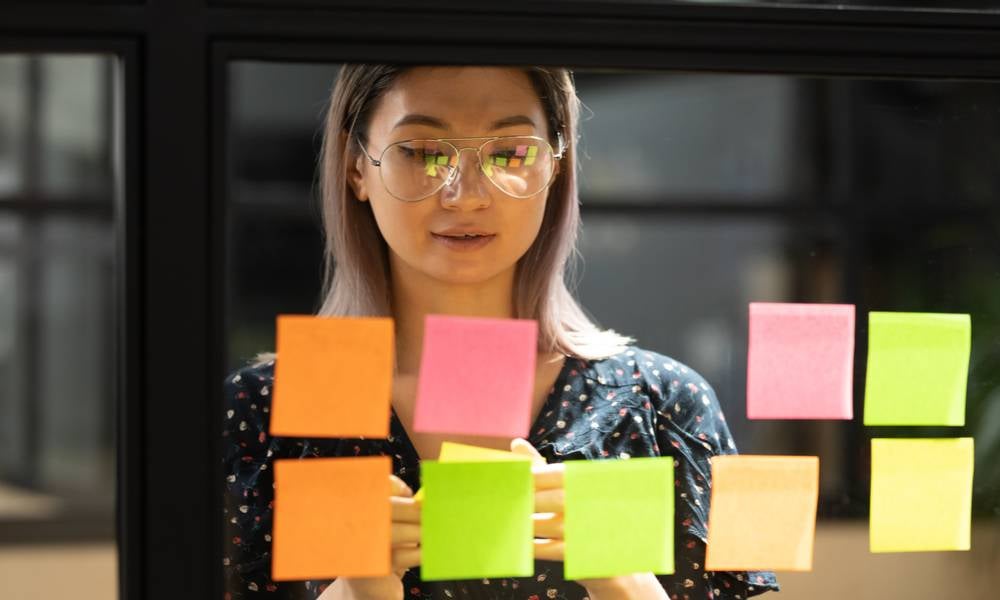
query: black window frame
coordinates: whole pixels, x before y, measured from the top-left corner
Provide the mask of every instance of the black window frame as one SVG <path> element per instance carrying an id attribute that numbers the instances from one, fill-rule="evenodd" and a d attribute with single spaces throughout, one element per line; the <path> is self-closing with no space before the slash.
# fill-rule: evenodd
<path id="1" fill-rule="evenodd" d="M 226 64 L 237 59 L 340 62 L 369 61 L 473 64 L 528 63 L 587 67 L 832 76 L 1000 80 L 1000 13 L 970 10 L 849 9 L 795 6 L 677 5 L 654 2 L 588 1 L 507 2 L 500 11 L 487 5 L 451 5 L 446 14 L 424 15 L 420 8 L 398 0 L 299 0 L 294 7 L 271 0 L 148 0 L 144 3 L 57 2 L 7 4 L 0 25 L 0 52 L 96 52 L 117 54 L 124 64 L 125 154 L 125 195 L 115 207 L 118 294 L 117 487 L 116 526 L 120 597 L 129 599 L 222 598 L 221 450 L 219 405 L 223 372 L 226 199 Z M 597 207 L 587 211 L 629 210 L 629 206 Z M 863 228 L 863 213 L 849 224 Z M 658 210 L 635 205 L 633 211 Z"/>

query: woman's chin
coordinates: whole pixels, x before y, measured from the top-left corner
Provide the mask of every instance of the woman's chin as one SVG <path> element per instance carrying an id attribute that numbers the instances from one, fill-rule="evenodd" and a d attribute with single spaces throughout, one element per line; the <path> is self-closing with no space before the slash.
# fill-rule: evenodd
<path id="1" fill-rule="evenodd" d="M 485 284 L 500 274 L 494 269 L 487 270 L 483 264 L 478 265 L 460 265 L 446 266 L 435 269 L 427 275 L 433 278 L 444 284 L 453 285 L 474 285 Z"/>

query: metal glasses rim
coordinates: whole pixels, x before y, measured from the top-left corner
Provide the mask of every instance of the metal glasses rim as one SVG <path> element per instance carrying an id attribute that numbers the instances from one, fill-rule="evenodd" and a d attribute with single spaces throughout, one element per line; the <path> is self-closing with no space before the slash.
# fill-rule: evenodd
<path id="1" fill-rule="evenodd" d="M 459 155 L 464 151 L 472 148 L 459 148 L 450 143 L 450 141 L 473 140 L 485 140 L 476 148 L 477 156 L 485 144 L 498 139 L 521 138 L 535 139 L 545 143 L 548 147 L 554 160 L 559 160 L 564 157 L 565 147 L 561 131 L 556 131 L 560 149 L 557 154 L 549 141 L 543 137 L 534 135 L 482 136 L 450 138 L 431 138 L 419 137 L 396 141 L 386 146 L 380 154 L 379 159 L 374 159 L 367 150 L 358 133 L 353 134 L 363 152 L 372 165 L 380 168 L 385 154 L 394 145 L 415 141 L 426 141 L 443 142 L 454 148 Z M 538 191 L 525 196 L 519 196 L 511 194 L 499 186 L 491 177 L 487 177 L 491 184 L 505 194 L 512 197 L 523 199 L 536 195 L 547 188 L 552 183 L 555 173 L 553 172 L 544 186 Z M 443 180 L 440 186 L 427 194 L 418 198 L 410 200 L 402 198 L 390 192 L 392 196 L 403 202 L 415 202 L 425 199 L 446 186 L 451 177 L 447 180 Z M 381 168 L 379 174 L 387 191 L 389 191 L 385 183 Z"/>

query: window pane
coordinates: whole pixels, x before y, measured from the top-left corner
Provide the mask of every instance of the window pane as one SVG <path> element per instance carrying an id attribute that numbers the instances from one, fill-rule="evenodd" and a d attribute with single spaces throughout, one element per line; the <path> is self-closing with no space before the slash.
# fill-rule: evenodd
<path id="1" fill-rule="evenodd" d="M 987 82 L 758 75 L 588 71 L 573 70 L 582 105 L 577 179 L 583 208 L 579 298 L 601 325 L 637 337 L 640 345 L 674 357 L 697 369 L 715 388 L 741 453 L 819 455 L 822 462 L 816 565 L 812 573 L 778 575 L 789 597 L 832 598 L 843 596 L 841 580 L 847 569 L 873 597 L 899 595 L 883 583 L 886 567 L 921 583 L 927 595 L 975 597 L 990 589 L 991 575 L 975 566 L 997 560 L 995 518 L 1000 508 L 1000 442 L 999 296 L 1000 182 L 995 169 L 1000 128 L 1000 85 Z M 273 350 L 276 314 L 314 312 L 319 302 L 323 243 L 313 180 L 326 108 L 338 65 L 239 62 L 230 64 L 232 170 L 229 203 L 228 367 L 237 368 L 257 352 Z M 747 305 L 750 301 L 843 302 L 858 305 L 854 421 L 750 421 L 746 419 Z M 975 436 L 977 446 L 973 546 L 971 553 L 872 556 L 868 551 L 868 439 L 874 435 Z M 973 343 L 966 428 L 880 429 L 876 432 L 860 423 L 868 310 L 967 312 L 973 316 Z"/>
<path id="2" fill-rule="evenodd" d="M 51 597 L 112 598 L 117 595 L 116 553 L 114 536 L 115 462 L 115 268 L 113 210 L 114 175 L 122 170 L 111 161 L 123 139 L 114 112 L 121 109 L 118 58 L 108 55 L 0 54 L 0 577 L 6 597 L 36 597 L 39 589 Z"/>

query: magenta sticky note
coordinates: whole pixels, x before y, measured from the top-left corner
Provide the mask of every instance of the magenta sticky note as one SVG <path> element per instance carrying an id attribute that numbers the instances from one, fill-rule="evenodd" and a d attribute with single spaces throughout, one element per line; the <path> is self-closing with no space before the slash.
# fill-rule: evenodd
<path id="1" fill-rule="evenodd" d="M 852 391 L 855 318 L 855 305 L 806 303 L 771 303 L 755 302 L 749 304 L 749 331 L 747 385 L 747 417 L 753 419 L 853 419 Z"/>
<path id="2" fill-rule="evenodd" d="M 537 321 L 524 319 L 505 319 L 426 315 L 413 427 L 416 432 L 460 434 L 505 437 L 527 437 L 529 433 L 537 354 Z"/>

